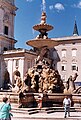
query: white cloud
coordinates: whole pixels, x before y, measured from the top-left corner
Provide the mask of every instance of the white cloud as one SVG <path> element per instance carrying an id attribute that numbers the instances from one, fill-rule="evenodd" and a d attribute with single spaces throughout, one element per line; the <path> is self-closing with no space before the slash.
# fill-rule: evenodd
<path id="1" fill-rule="evenodd" d="M 77 8 L 80 8 L 81 10 L 81 2 L 80 0 L 78 4 L 74 4 L 73 6 Z"/>
<path id="2" fill-rule="evenodd" d="M 34 0 L 25 0 L 28 2 L 32 2 Z"/>
<path id="3" fill-rule="evenodd" d="M 80 1 L 77 6 L 79 8 L 81 8 L 81 1 Z"/>
<path id="4" fill-rule="evenodd" d="M 57 11 L 64 10 L 64 8 L 63 4 L 59 3 L 56 3 L 54 7 L 55 7 L 55 9 L 59 10 Z"/>
<path id="5" fill-rule="evenodd" d="M 50 5 L 49 8 L 51 10 L 54 8 L 53 5 Z"/>
<path id="6" fill-rule="evenodd" d="M 54 4 L 56 5 L 50 5 L 49 8 L 51 10 L 56 9 L 57 11 L 58 12 L 65 9 L 63 5 L 64 4 L 58 3 Z"/>

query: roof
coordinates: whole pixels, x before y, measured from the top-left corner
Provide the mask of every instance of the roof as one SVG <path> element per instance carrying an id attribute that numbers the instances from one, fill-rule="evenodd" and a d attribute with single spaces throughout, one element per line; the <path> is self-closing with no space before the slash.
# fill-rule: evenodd
<path id="1" fill-rule="evenodd" d="M 24 53 L 33 54 L 31 55 L 36 55 L 36 53 L 32 51 L 20 48 L 17 49 L 4 51 L 3 55 L 4 53 L 4 55 L 11 54 L 15 54 Z"/>

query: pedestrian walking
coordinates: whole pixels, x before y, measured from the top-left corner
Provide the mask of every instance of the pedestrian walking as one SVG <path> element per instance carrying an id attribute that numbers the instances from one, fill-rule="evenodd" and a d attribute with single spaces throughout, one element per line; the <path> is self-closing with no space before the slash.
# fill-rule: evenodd
<path id="1" fill-rule="evenodd" d="M 10 102 L 8 98 L 7 97 L 3 97 L 3 101 L 0 105 L 0 120 L 11 120 L 11 116 L 14 116 L 10 113 L 11 107 Z"/>
<path id="2" fill-rule="evenodd" d="M 65 113 L 64 118 L 66 118 L 67 117 L 67 113 L 68 113 L 68 117 L 71 117 L 70 116 L 70 112 L 71 100 L 68 96 L 69 95 L 65 96 L 64 100 L 63 101 L 64 109 Z"/>

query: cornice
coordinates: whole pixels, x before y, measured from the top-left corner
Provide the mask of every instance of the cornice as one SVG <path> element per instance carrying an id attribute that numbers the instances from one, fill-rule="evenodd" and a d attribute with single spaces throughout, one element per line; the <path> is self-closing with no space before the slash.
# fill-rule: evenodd
<path id="1" fill-rule="evenodd" d="M 4 39 L 8 41 L 10 41 L 10 40 L 16 43 L 18 41 L 13 38 L 11 38 L 5 35 L 5 36 L 1 34 L 0 35 L 0 40 L 4 40 Z"/>
<path id="2" fill-rule="evenodd" d="M 22 49 L 16 49 L 5 51 L 4 51 L 3 55 L 16 54 L 22 54 L 23 55 L 25 53 L 37 56 L 38 55 L 34 52 L 24 49 L 20 48 Z"/>
<path id="3" fill-rule="evenodd" d="M 68 37 L 64 37 L 52 38 L 51 39 L 56 41 L 60 41 L 73 40 L 81 40 L 81 36 L 66 36 Z"/>
<path id="4" fill-rule="evenodd" d="M 4 6 L 9 9 L 12 10 L 13 9 L 15 11 L 18 9 L 15 5 L 11 4 L 10 3 L 5 1 L 6 0 L 0 0 L 1 3 L 2 1 L 2 4 L 0 5 L 3 9 L 4 7 Z M 15 15 L 14 12 L 13 14 Z"/>
<path id="5" fill-rule="evenodd" d="M 59 43 L 58 44 L 58 45 L 63 44 L 70 44 L 81 43 L 81 36 L 69 36 L 67 37 L 54 38 L 50 38 L 53 40 Z"/>

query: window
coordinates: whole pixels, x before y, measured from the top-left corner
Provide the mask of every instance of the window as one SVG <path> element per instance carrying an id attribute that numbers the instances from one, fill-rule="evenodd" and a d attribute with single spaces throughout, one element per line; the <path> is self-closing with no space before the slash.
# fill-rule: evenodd
<path id="1" fill-rule="evenodd" d="M 72 65 L 72 70 L 74 70 L 78 71 L 78 68 L 76 64 L 77 63 L 73 64 Z"/>
<path id="2" fill-rule="evenodd" d="M 4 34 L 8 35 L 8 26 L 4 26 Z"/>
<path id="3" fill-rule="evenodd" d="M 62 67 L 62 71 L 66 71 L 66 64 L 64 64 L 60 67 Z"/>
<path id="4" fill-rule="evenodd" d="M 76 55 L 76 53 L 77 49 L 72 49 L 72 56 L 75 57 Z"/>
<path id="5" fill-rule="evenodd" d="M 19 60 L 16 60 L 16 66 L 19 66 Z"/>
<path id="6" fill-rule="evenodd" d="M 5 46 L 4 49 L 4 51 L 7 51 L 8 50 Z"/>
<path id="7" fill-rule="evenodd" d="M 66 57 L 66 49 L 63 49 L 62 52 L 62 57 Z"/>

